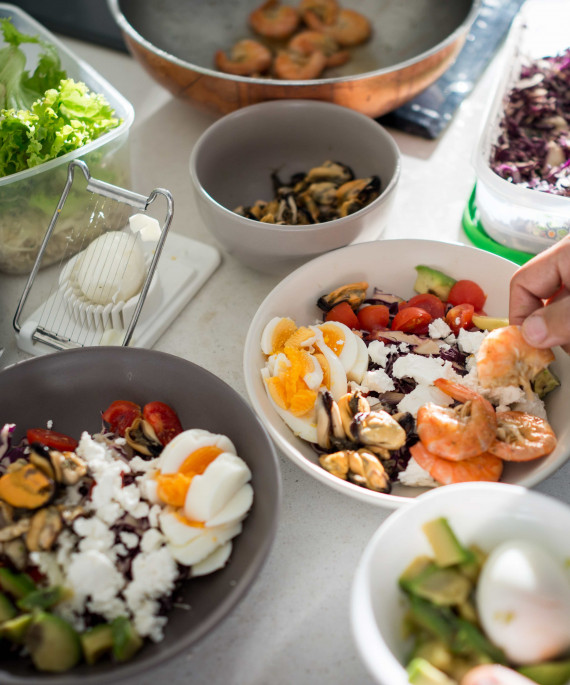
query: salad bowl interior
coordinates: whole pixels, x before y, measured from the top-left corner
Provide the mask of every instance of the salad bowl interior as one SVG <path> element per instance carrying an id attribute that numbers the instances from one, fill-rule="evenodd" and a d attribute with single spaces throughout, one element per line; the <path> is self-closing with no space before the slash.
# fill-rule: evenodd
<path id="1" fill-rule="evenodd" d="M 116 683 L 127 677 L 133 678 L 149 671 L 193 645 L 221 622 L 245 595 L 261 569 L 273 542 L 280 502 L 281 484 L 277 456 L 267 433 L 244 399 L 220 379 L 195 364 L 165 353 L 135 348 L 111 347 L 93 347 L 56 353 L 26 361 L 8 368 L 0 373 L 0 414 L 3 423 L 16 423 L 14 438 L 20 440 L 30 427 L 46 427 L 48 421 L 53 421 L 53 429 L 79 438 L 82 431 L 97 432 L 102 428 L 101 412 L 115 400 L 129 400 L 142 405 L 149 401 L 162 401 L 176 410 L 184 429 L 199 428 L 228 436 L 251 470 L 254 502 L 244 523 L 242 533 L 235 539 L 231 556 L 225 567 L 209 575 L 193 578 L 185 582 L 169 615 L 162 642 L 145 644 L 132 660 L 119 664 L 104 658 L 93 666 L 82 664 L 65 673 L 43 674 L 34 669 L 28 659 L 2 656 L 0 667 L 0 682 L 4 685 L 39 685 L 46 682 L 59 685 Z"/>
<path id="2" fill-rule="evenodd" d="M 336 250 L 315 259 L 294 271 L 277 285 L 262 302 L 250 325 L 244 351 L 244 372 L 247 391 L 254 409 L 265 425 L 278 448 L 302 469 L 320 482 L 348 496 L 383 507 L 396 508 L 407 503 L 426 490 L 396 483 L 389 494 L 372 491 L 332 475 L 320 466 L 317 453 L 311 445 L 296 436 L 275 411 L 266 393 L 261 373 L 265 360 L 259 343 L 265 326 L 274 317 L 291 317 L 299 327 L 322 321 L 322 313 L 316 304 L 319 297 L 343 285 L 360 281 L 406 299 L 414 295 L 415 267 L 422 263 L 458 279 L 469 279 L 478 283 L 487 295 L 484 312 L 491 317 L 508 317 L 509 282 L 517 267 L 514 263 L 490 253 L 465 245 L 418 239 L 396 239 L 357 244 Z M 551 367 L 561 382 L 560 386 L 546 397 L 545 403 L 549 421 L 558 437 L 557 447 L 549 456 L 531 462 L 506 464 L 501 478 L 502 482 L 532 486 L 547 478 L 565 462 L 570 453 L 570 431 L 565 408 L 570 398 L 570 359 L 561 350 L 555 350 L 556 358 Z"/>

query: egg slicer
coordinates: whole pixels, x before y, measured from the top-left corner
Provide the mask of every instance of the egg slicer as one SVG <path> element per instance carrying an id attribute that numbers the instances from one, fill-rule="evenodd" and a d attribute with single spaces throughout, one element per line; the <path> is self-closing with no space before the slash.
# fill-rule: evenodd
<path id="1" fill-rule="evenodd" d="M 173 198 L 168 190 L 157 188 L 146 196 L 92 177 L 84 160 L 74 160 L 69 164 L 66 183 L 19 301 L 13 321 L 18 347 L 35 356 L 59 350 L 101 345 L 151 347 L 217 267 L 220 261 L 219 251 L 212 247 L 169 231 L 173 214 Z M 83 207 L 82 220 L 78 220 L 78 206 Z M 48 266 L 41 266 L 44 258 Z"/>

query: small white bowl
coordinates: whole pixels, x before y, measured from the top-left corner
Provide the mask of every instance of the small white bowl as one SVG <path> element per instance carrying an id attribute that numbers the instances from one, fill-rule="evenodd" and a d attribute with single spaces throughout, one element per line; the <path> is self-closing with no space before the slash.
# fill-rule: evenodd
<path id="1" fill-rule="evenodd" d="M 353 637 L 364 663 L 376 682 L 382 685 L 407 685 L 408 681 L 404 660 L 410 645 L 402 639 L 403 618 L 407 606 L 398 587 L 398 578 L 413 559 L 422 554 L 432 555 L 432 551 L 421 528 L 424 523 L 442 516 L 447 518 L 452 528 L 463 544 L 475 544 L 485 551 L 490 551 L 501 543 L 513 538 L 525 539 L 538 544 L 562 564 L 570 557 L 570 507 L 555 499 L 519 486 L 497 483 L 467 483 L 448 486 L 423 494 L 408 506 L 392 514 L 379 528 L 369 542 L 358 564 L 351 592 L 351 624 Z"/>
<path id="2" fill-rule="evenodd" d="M 250 325 L 244 348 L 244 373 L 246 388 L 254 409 L 263 422 L 279 449 L 295 463 L 313 477 L 345 495 L 380 506 L 394 508 L 405 504 L 422 492 L 422 488 L 414 488 L 395 484 L 391 494 L 378 493 L 333 476 L 319 465 L 317 454 L 310 444 L 296 437 L 273 408 L 267 395 L 261 375 L 265 360 L 260 346 L 261 334 L 267 323 L 275 316 L 292 318 L 299 326 L 313 323 L 322 314 L 316 305 L 318 297 L 344 284 L 363 281 L 405 298 L 412 296 L 416 273 L 414 267 L 419 264 L 425 264 L 442 271 L 457 279 L 471 279 L 479 283 L 488 295 L 484 310 L 489 316 L 504 317 L 508 315 L 509 281 L 517 267 L 514 263 L 490 253 L 465 245 L 417 239 L 375 241 L 348 246 L 321 256 L 302 266 L 281 281 L 262 302 Z M 532 462 L 507 464 L 501 481 L 528 486 L 534 485 L 549 476 L 565 462 L 570 453 L 570 425 L 567 408 L 570 401 L 570 357 L 559 351 L 553 369 L 562 384 L 546 398 L 548 418 L 558 438 L 558 446 L 549 456 Z"/>
<path id="3" fill-rule="evenodd" d="M 400 173 L 400 153 L 392 137 L 374 120 L 351 109 L 325 102 L 305 100 L 278 100 L 248 106 L 220 119 L 205 131 L 194 146 L 190 159 L 190 174 L 200 214 L 206 226 L 227 251 L 245 264 L 259 271 L 271 273 L 284 273 L 317 255 L 357 241 L 367 241 L 379 237 L 385 229 Z M 357 178 L 378 175 L 381 180 L 381 195 L 364 208 L 346 217 L 308 226 L 281 226 L 264 223 L 238 215 L 232 210 L 240 205 L 250 205 L 259 200 L 271 200 L 273 196 L 271 174 L 276 171 L 284 181 L 297 172 L 308 172 L 310 168 L 322 164 L 327 159 L 350 166 Z"/>

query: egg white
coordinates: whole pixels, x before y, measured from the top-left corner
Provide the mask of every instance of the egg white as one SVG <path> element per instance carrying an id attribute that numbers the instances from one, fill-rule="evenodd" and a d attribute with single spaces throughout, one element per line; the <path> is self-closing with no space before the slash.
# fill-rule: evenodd
<path id="1" fill-rule="evenodd" d="M 347 379 L 354 382 L 361 384 L 364 377 L 368 369 L 369 363 L 368 349 L 366 344 L 363 339 L 358 336 L 353 334 L 357 345 L 357 355 L 354 364 L 347 372 Z"/>
<path id="2" fill-rule="evenodd" d="M 272 355 L 275 351 L 275 335 L 278 328 L 283 325 L 289 325 L 291 328 L 296 327 L 294 321 L 287 317 L 273 317 L 266 325 L 261 336 L 261 348 L 265 355 Z"/>
<path id="3" fill-rule="evenodd" d="M 330 381 L 330 391 L 334 399 L 337 400 L 347 392 L 348 381 L 346 372 L 339 358 L 325 343 L 321 332 L 316 327 L 313 329 L 317 331 L 317 339 L 316 343 L 326 360 L 329 367 Z"/>
<path id="4" fill-rule="evenodd" d="M 329 321 L 315 326 L 322 332 L 327 332 L 328 335 L 334 335 L 338 341 L 342 343 L 338 358 L 346 373 L 352 368 L 357 359 L 358 349 L 355 335 L 351 329 L 343 323 L 335 321 Z"/>
<path id="5" fill-rule="evenodd" d="M 206 528 L 234 523 L 244 518 L 252 505 L 254 492 L 252 487 L 248 482 L 240 488 L 220 511 L 214 516 L 206 521 Z"/>
<path id="6" fill-rule="evenodd" d="M 204 525 L 192 525 L 190 521 L 186 521 L 181 518 L 176 509 L 168 508 L 159 513 L 159 524 L 163 533 L 170 543 L 180 546 L 184 546 L 201 535 L 204 529 Z"/>
<path id="7" fill-rule="evenodd" d="M 224 452 L 236 454 L 236 450 L 231 440 L 225 435 L 211 433 L 202 429 L 191 429 L 182 432 L 165 446 L 159 458 L 159 470 L 164 474 L 176 473 L 180 468 L 188 456 L 198 449 L 207 446 L 216 446 Z"/>
<path id="8" fill-rule="evenodd" d="M 231 541 L 228 541 L 214 550 L 213 552 L 201 561 L 195 564 L 191 568 L 191 577 L 197 577 L 209 574 L 223 567 L 227 562 L 231 554 L 233 545 Z"/>
<path id="9" fill-rule="evenodd" d="M 176 545 L 169 542 L 167 545 L 174 559 L 185 566 L 192 566 L 207 558 L 211 554 L 219 547 L 223 545 L 237 535 L 241 533 L 243 525 L 239 522 L 224 526 L 220 526 L 213 528 L 205 528 L 201 529 L 201 533 L 184 545 Z"/>

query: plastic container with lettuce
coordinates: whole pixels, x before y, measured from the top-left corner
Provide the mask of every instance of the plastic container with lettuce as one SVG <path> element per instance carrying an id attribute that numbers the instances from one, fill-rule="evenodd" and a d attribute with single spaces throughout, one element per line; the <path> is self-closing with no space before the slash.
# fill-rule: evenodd
<path id="1" fill-rule="evenodd" d="M 30 19 L 30 26 L 25 25 L 27 15 L 21 12 L 12 18 L 4 16 L 0 21 L 5 46 L 0 49 L 0 210 L 2 217 L 0 228 L 0 270 L 7 273 L 22 274 L 30 271 L 66 181 L 68 162 L 77 157 L 85 159 L 93 176 L 124 186 L 128 181 L 128 160 L 123 150 L 132 118 L 132 107 L 88 67 L 65 51 L 66 66 L 62 65 L 62 47 L 46 32 L 32 32 L 29 28 L 42 28 Z M 81 248 L 87 237 L 91 239 L 114 226 L 113 206 L 96 213 L 100 218 L 96 225 L 88 225 L 93 212 L 83 193 L 72 192 L 68 198 L 54 234 L 48 243 L 42 266 L 55 262 Z"/>

